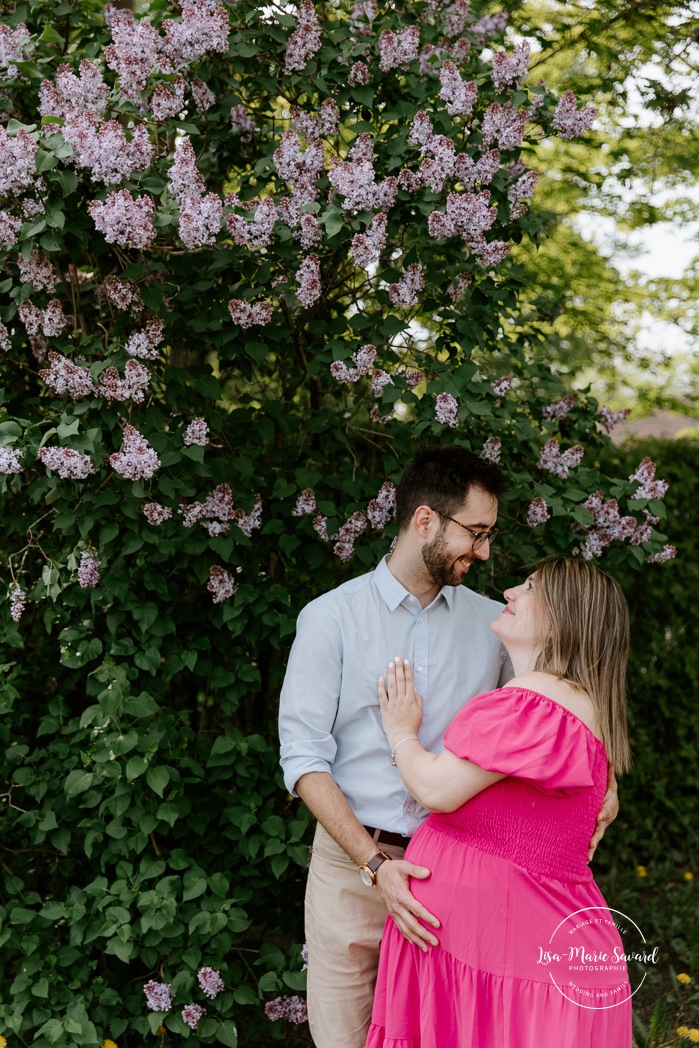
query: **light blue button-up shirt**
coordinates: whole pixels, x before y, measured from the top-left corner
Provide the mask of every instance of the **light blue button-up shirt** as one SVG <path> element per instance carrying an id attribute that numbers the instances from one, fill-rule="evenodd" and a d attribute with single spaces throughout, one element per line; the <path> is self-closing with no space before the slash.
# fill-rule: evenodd
<path id="1" fill-rule="evenodd" d="M 287 788 L 292 794 L 300 777 L 309 772 L 329 772 L 362 823 L 411 836 L 427 813 L 405 789 L 390 759 L 390 747 L 382 729 L 376 679 L 385 674 L 388 660 L 396 656 L 411 659 L 416 689 L 423 697 L 423 721 L 418 735 L 427 750 L 440 752 L 446 727 L 469 698 L 499 686 L 513 675 L 507 654 L 488 624 L 500 615 L 503 605 L 463 587 L 444 587 L 426 608 L 392 575 L 385 558 L 374 571 L 354 579 L 310 602 L 301 612 L 281 694 L 279 723 L 282 767 Z"/>

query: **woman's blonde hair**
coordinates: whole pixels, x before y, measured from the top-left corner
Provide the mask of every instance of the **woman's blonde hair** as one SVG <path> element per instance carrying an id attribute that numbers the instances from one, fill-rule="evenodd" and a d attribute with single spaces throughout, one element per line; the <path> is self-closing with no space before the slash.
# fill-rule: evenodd
<path id="1" fill-rule="evenodd" d="M 618 774 L 629 770 L 630 760 L 626 708 L 626 674 L 630 637 L 628 606 L 618 582 L 604 571 L 583 560 L 561 557 L 552 557 L 543 562 L 536 570 L 536 594 L 541 601 L 548 624 L 535 669 L 556 675 L 586 692 L 594 706 L 599 729 L 607 751 L 608 759 Z"/>

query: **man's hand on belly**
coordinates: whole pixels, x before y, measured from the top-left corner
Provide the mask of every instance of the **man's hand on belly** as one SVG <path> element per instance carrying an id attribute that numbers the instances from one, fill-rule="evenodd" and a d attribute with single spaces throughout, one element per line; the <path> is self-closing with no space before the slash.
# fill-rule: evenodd
<path id="1" fill-rule="evenodd" d="M 435 946 L 439 944 L 437 938 L 421 924 L 418 918 L 433 927 L 438 928 L 439 922 L 412 894 L 409 889 L 409 877 L 424 879 L 430 876 L 430 871 L 405 860 L 400 859 L 382 863 L 377 872 L 376 886 L 386 901 L 388 912 L 403 935 L 426 952 L 430 945 Z"/>

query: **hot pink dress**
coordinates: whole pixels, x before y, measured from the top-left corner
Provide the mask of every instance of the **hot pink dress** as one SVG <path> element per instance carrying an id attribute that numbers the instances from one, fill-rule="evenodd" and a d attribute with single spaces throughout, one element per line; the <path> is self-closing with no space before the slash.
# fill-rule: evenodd
<path id="1" fill-rule="evenodd" d="M 606 788 L 607 762 L 604 745 L 568 710 L 539 693 L 518 687 L 504 687 L 469 700 L 447 730 L 444 746 L 460 757 L 507 776 L 450 814 L 431 814 L 412 839 L 404 857 L 433 871 L 428 879 L 411 881 L 411 892 L 440 920 L 439 945 L 425 953 L 405 939 L 389 917 L 384 930 L 377 987 L 367 1048 L 631 1048 L 631 994 L 620 935 L 586 862 L 587 849 Z"/>

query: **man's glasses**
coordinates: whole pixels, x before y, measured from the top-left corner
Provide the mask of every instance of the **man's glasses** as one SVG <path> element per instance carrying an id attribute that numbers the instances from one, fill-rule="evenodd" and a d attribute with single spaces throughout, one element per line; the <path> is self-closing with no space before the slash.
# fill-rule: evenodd
<path id="1" fill-rule="evenodd" d="M 440 517 L 451 521 L 470 534 L 473 540 L 472 549 L 476 550 L 483 546 L 487 541 L 492 544 L 500 530 L 495 527 L 483 532 L 476 531 L 452 517 L 438 510 L 436 510 Z"/>

